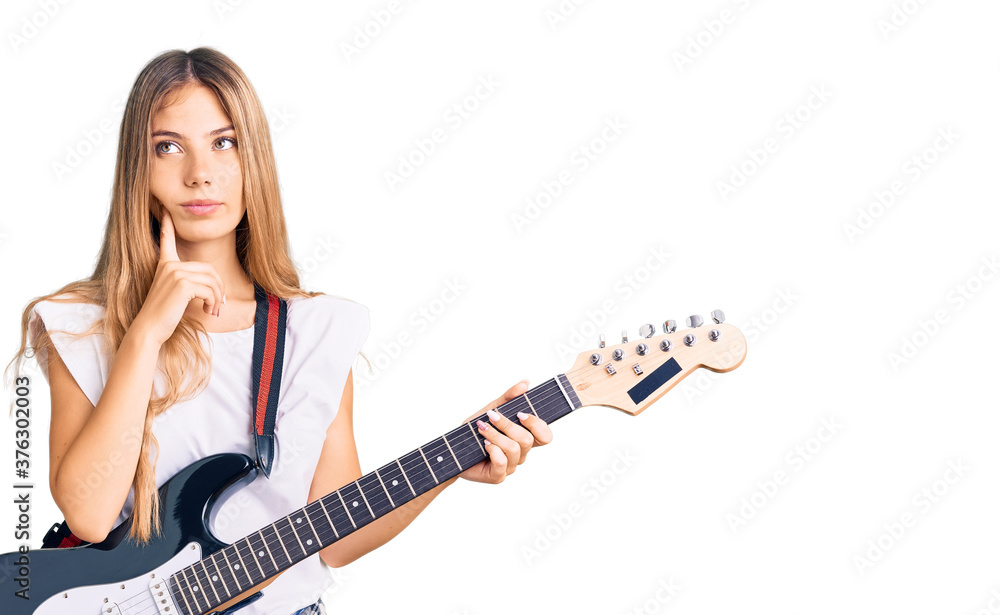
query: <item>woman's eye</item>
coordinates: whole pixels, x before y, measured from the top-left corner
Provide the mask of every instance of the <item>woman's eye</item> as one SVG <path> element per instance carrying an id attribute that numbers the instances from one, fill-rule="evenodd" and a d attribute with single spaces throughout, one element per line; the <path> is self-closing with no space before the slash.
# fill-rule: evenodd
<path id="1" fill-rule="evenodd" d="M 230 149 L 236 146 L 236 140 L 231 137 L 222 137 L 216 141 L 216 143 L 223 142 L 228 142 L 231 147 L 223 147 L 218 149 Z"/>
<path id="2" fill-rule="evenodd" d="M 172 153 L 161 148 L 164 146 L 171 147 L 176 147 L 176 144 L 168 141 L 164 141 L 156 144 L 154 149 L 159 153 Z"/>

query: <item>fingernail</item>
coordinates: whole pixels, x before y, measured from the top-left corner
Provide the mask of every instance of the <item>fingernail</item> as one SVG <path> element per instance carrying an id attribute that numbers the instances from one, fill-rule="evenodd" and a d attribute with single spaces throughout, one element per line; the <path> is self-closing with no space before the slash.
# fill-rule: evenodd
<path id="1" fill-rule="evenodd" d="M 223 299 L 223 304 L 227 303 L 226 302 L 226 296 L 224 292 Z"/>
<path id="2" fill-rule="evenodd" d="M 528 379 L 522 379 L 519 384 L 521 383 L 525 383 L 523 384 L 528 385 Z"/>
<path id="3" fill-rule="evenodd" d="M 523 411 L 519 411 L 517 414 L 518 418 L 523 421 L 523 420 L 527 419 L 529 415 Z"/>
<path id="4" fill-rule="evenodd" d="M 477 420 L 477 426 L 478 426 L 480 430 L 486 431 L 488 429 L 488 425 L 481 420 Z"/>
<path id="5" fill-rule="evenodd" d="M 500 419 L 500 414 L 495 411 L 491 409 L 487 411 L 487 414 L 491 420 L 496 421 Z"/>

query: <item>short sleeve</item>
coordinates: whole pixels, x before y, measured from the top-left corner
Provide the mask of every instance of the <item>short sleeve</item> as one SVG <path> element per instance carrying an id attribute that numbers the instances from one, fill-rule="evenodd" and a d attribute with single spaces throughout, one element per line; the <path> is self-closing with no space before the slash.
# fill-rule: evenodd
<path id="1" fill-rule="evenodd" d="M 48 331 L 60 358 L 91 403 L 96 406 L 105 385 L 108 373 L 108 363 L 103 347 L 104 337 L 103 333 L 73 336 L 69 333 L 84 333 L 97 320 L 103 317 L 103 307 L 85 303 L 66 303 L 46 300 L 35 304 L 29 317 L 28 326 L 28 344 L 35 349 L 38 366 L 46 380 L 50 382 L 48 364 L 47 348 L 37 348 L 36 341 L 43 331 Z"/>
<path id="2" fill-rule="evenodd" d="M 369 309 L 362 304 L 330 295 L 319 295 L 311 298 L 296 298 L 289 303 L 285 347 L 286 359 L 279 396 L 277 413 L 278 421 L 288 411 L 295 408 L 297 413 L 306 412 L 298 408 L 313 407 L 316 412 L 312 428 L 324 428 L 336 417 L 348 374 L 370 331 Z"/>

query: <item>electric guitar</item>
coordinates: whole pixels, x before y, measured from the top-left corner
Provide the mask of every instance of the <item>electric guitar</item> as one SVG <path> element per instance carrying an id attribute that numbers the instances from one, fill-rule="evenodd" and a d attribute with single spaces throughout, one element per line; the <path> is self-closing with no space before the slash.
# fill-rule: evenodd
<path id="1" fill-rule="evenodd" d="M 482 415 L 229 545 L 215 538 L 209 526 L 213 507 L 256 478 L 257 468 L 249 456 L 238 453 L 216 454 L 188 465 L 159 488 L 163 532 L 144 546 L 128 537 L 132 516 L 112 530 L 103 542 L 70 548 L 31 550 L 0 555 L 0 615 L 154 615 L 204 615 L 259 598 L 260 590 L 293 565 L 488 457 L 475 420 L 488 420 Z M 724 323 L 722 311 L 713 311 L 713 324 L 704 325 L 701 316 L 688 317 L 688 330 L 677 332 L 675 321 L 667 320 L 659 337 L 651 324 L 641 327 L 639 340 L 606 346 L 602 334 L 600 347 L 580 354 L 571 368 L 495 409 L 516 423 L 519 410 L 552 422 L 585 405 L 605 405 L 636 416 L 699 367 L 722 373 L 739 367 L 746 355 L 746 339 L 736 327 Z"/>

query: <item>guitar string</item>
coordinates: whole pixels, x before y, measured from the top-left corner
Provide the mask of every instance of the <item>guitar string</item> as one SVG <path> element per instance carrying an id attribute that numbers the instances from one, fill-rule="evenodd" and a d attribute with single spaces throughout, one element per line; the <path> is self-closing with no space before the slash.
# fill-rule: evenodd
<path id="1" fill-rule="evenodd" d="M 291 514 L 273 522 L 273 527 L 269 526 L 260 529 L 256 532 L 247 536 L 224 548 L 233 547 L 235 552 L 241 555 L 251 553 L 254 548 L 249 538 L 259 535 L 263 535 L 263 539 L 260 539 L 261 545 L 269 547 L 276 537 L 284 549 L 284 543 L 290 544 L 294 547 L 295 543 L 290 541 L 295 538 L 295 542 L 299 542 L 300 538 L 295 530 L 290 518 Z M 545 407 L 548 401 L 555 399 L 565 400 L 566 398 L 562 391 L 557 384 L 558 376 L 557 376 L 536 387 L 544 396 L 532 401 L 537 405 L 541 406 L 546 409 L 551 409 Z M 345 510 L 343 506 L 337 507 L 334 502 L 335 510 L 331 518 L 335 527 L 337 521 L 344 522 L 351 522 L 352 531 L 348 533 L 353 533 L 354 524 L 351 521 L 351 517 L 349 511 Z M 572 375 L 575 376 L 582 372 L 599 370 L 604 371 L 607 369 L 597 366 L 584 364 L 581 367 L 567 371 L 563 374 L 568 377 Z M 403 470 L 404 476 L 408 468 L 411 473 L 417 468 L 421 468 L 421 472 L 423 472 L 422 467 L 427 467 L 428 463 L 420 463 L 424 461 L 423 456 L 415 457 L 409 467 L 403 465 Z M 330 536 L 330 532 L 317 532 L 314 528 L 309 532 L 318 539 L 321 544 L 332 538 L 336 538 L 336 535 Z M 464 446 L 457 451 L 452 451 L 456 457 L 460 454 L 463 456 L 471 450 L 479 448 L 479 444 L 474 444 L 470 442 L 467 446 Z M 227 567 L 219 568 L 218 566 L 214 566 L 219 573 L 224 581 L 231 580 L 235 583 L 235 577 L 230 575 Z M 658 358 L 655 362 L 660 363 L 665 362 L 658 359 L 665 356 L 654 353 L 638 359 L 640 364 L 644 362 L 648 363 L 655 358 Z M 366 477 L 362 477 L 337 490 L 338 492 L 353 484 L 355 488 L 359 490 L 359 494 L 364 495 L 364 491 L 359 481 Z M 200 584 L 209 583 L 209 579 L 204 574 L 200 574 L 196 569 L 192 571 L 195 578 Z M 513 410 L 513 404 L 521 400 L 526 396 L 523 394 L 498 406 L 497 410 L 502 410 L 504 406 L 511 404 Z M 321 511 L 315 510 L 311 511 L 307 510 L 310 506 L 315 506 L 315 501 L 298 510 L 304 511 L 307 517 L 312 513 L 317 513 Z M 391 511 L 381 512 L 372 519 L 373 520 L 378 518 L 397 508 L 397 506 L 393 506 L 390 500 Z M 299 561 L 322 549 L 322 546 L 317 549 L 299 558 Z M 277 523 L 285 520 L 286 524 L 284 531 L 277 527 Z M 472 424 L 471 420 L 461 427 L 453 429 L 449 434 L 459 430 L 464 430 L 465 425 Z M 271 567 L 278 569 L 277 563 L 272 555 L 271 558 Z M 425 445 L 431 443 L 427 443 L 403 456 L 409 455 L 418 450 L 422 450 Z M 252 583 L 253 577 L 246 571 L 245 575 Z M 476 440 L 483 440 L 482 436 L 476 431 Z M 549 394 L 545 395 L 546 391 L 541 388 L 546 386 L 549 386 Z M 381 470 L 391 466 L 391 462 L 379 468 Z M 478 455 L 482 459 L 486 459 L 481 450 Z M 332 492 L 321 498 L 322 499 L 337 492 Z M 284 564 L 285 568 L 295 564 Z M 513 419 L 513 413 L 506 418 Z M 285 559 L 291 561 L 292 557 L 290 556 Z M 300 547 L 298 551 L 306 552 Z M 272 530 L 267 532 L 262 531 L 265 529 Z M 325 534 L 322 537 L 318 534 Z M 461 468 L 460 464 L 456 467 Z M 215 580 L 210 582 L 214 584 Z M 430 442 L 437 442 L 435 440 Z M 326 544 L 333 544 L 331 542 Z"/>
<path id="2" fill-rule="evenodd" d="M 279 541 L 287 545 L 297 545 L 299 538 L 287 516 L 272 522 L 275 525 L 282 521 L 289 521 L 285 528 L 278 530 L 277 535 L 273 531 L 263 532 L 266 541 L 260 541 L 260 535 L 263 529 L 273 530 L 270 525 L 265 528 L 262 528 L 247 537 L 242 538 L 231 545 L 223 548 L 233 547 L 235 544 L 235 550 L 239 552 L 241 556 L 247 556 L 244 560 L 253 556 L 251 552 L 256 548 L 246 539 L 250 537 L 255 537 L 262 547 L 266 543 L 269 548 L 274 546 L 274 552 L 283 553 L 281 546 L 276 543 Z M 567 402 L 561 391 L 553 378 L 535 388 L 544 395 L 534 398 L 528 397 L 536 407 L 536 410 L 541 409 L 543 414 L 546 410 L 551 410 L 555 407 L 566 407 Z M 464 459 L 467 454 L 473 451 L 480 451 L 476 454 L 482 459 L 486 459 L 482 455 L 481 447 L 475 440 L 482 440 L 482 436 L 477 433 L 476 439 L 471 441 L 467 440 L 464 442 L 464 446 L 454 450 L 456 457 Z M 335 511 L 330 515 L 335 525 L 350 525 L 353 533 L 353 526 L 350 522 L 349 512 L 343 506 L 339 506 L 339 501 L 337 507 L 329 507 Z M 403 465 L 403 472 L 411 474 L 419 468 L 423 472 L 427 472 L 423 468 L 428 467 L 423 461 L 423 456 L 416 456 L 411 463 Z M 210 583 L 214 585 L 216 581 L 211 581 L 205 576 L 203 572 L 197 569 L 195 565 L 187 566 L 184 570 L 188 570 L 201 586 Z M 234 577 L 235 573 L 230 574 L 229 568 L 225 567 L 219 568 L 215 566 L 210 566 L 217 570 L 223 581 L 232 586 L 236 585 Z M 509 411 L 513 410 L 508 417 L 505 411 L 503 416 L 512 419 L 518 409 L 522 409 L 511 403 L 523 399 L 523 394 L 501 405 L 501 407 L 511 404 L 505 409 Z M 322 518 L 322 513 L 316 506 L 316 500 L 295 512 L 299 512 L 311 506 L 314 510 L 304 512 L 312 518 Z M 336 537 L 331 531 L 314 533 L 310 530 L 310 534 L 314 536 L 323 543 Z M 284 562 L 279 565 L 275 557 L 269 560 L 273 563 L 266 567 L 277 569 L 281 566 L 287 567 L 289 564 Z M 354 481 L 336 491 L 340 491 L 347 487 L 354 485 L 359 491 L 363 492 L 358 482 L 360 477 L 358 481 Z M 256 580 L 246 571 L 245 576 L 250 580 L 252 584 L 261 582 Z M 191 595 L 190 585 L 181 579 L 178 579 L 182 585 L 187 585 L 187 592 Z M 452 431 L 468 429 L 464 426 L 470 423 L 466 423 L 461 426 L 452 430 Z M 559 400 L 559 406 L 551 404 L 552 400 Z M 378 469 L 380 470 L 387 467 L 391 467 L 392 462 L 383 466 Z M 391 510 L 379 514 L 377 518 L 392 511 Z M 337 492 L 332 492 L 322 497 L 326 498 Z M 526 404 L 522 408 L 530 413 Z M 296 554 L 302 550 L 297 547 L 295 547 Z M 405 455 L 409 455 L 418 449 L 414 449 Z M 312 554 L 299 558 L 299 561 Z M 269 557 L 265 555 L 264 560 L 268 561 Z M 208 557 L 204 558 L 206 560 L 211 558 L 211 553 Z M 264 572 L 264 578 L 267 578 L 267 572 Z M 201 595 L 204 590 L 196 592 Z M 547 391 L 542 388 L 547 386 Z M 398 507 L 392 507 L 393 510 Z M 336 541 L 330 541 L 329 544 Z M 419 449 L 426 445 L 422 445 Z M 278 541 L 274 540 L 276 537 Z"/>
<path id="3" fill-rule="evenodd" d="M 548 380 L 541 384 L 536 386 L 535 389 L 539 389 L 544 396 L 539 399 L 533 400 L 529 397 L 527 398 L 533 402 L 533 404 L 541 407 L 547 410 L 552 409 L 546 407 L 547 402 L 553 399 L 559 399 L 565 401 L 565 397 L 558 385 L 553 387 L 552 385 L 556 385 L 558 381 L 558 375 L 557 377 Z M 234 547 L 234 550 L 241 555 L 245 554 L 251 554 L 253 550 L 252 544 L 250 542 L 250 537 L 259 534 L 264 534 L 263 529 L 275 529 L 270 526 L 266 526 L 265 528 L 258 529 L 258 531 L 246 536 L 210 555 L 202 560 L 209 559 L 216 553 L 230 547 Z M 299 538 L 297 532 L 295 532 L 294 527 L 291 523 L 290 517 L 291 513 L 289 515 L 273 522 L 272 525 L 275 525 L 282 520 L 287 521 L 287 529 L 283 534 L 280 530 L 272 533 L 272 538 L 277 537 L 279 541 L 283 543 L 290 538 L 295 538 L 297 543 Z M 219 574 L 224 581 L 230 580 L 235 585 L 239 585 L 236 583 L 235 572 L 230 576 L 228 573 L 230 569 L 226 566 L 220 567 L 215 564 L 214 560 L 211 560 L 212 566 Z M 575 376 L 581 372 L 598 370 L 605 371 L 606 369 L 598 366 L 590 365 L 584 365 L 578 368 L 569 370 L 563 374 L 568 377 L 572 375 Z M 471 442 L 467 445 L 464 446 L 456 451 L 452 448 L 452 453 L 457 457 L 461 454 L 464 460 L 464 454 L 479 448 L 480 444 L 476 443 L 474 447 Z M 335 519 L 341 521 L 345 520 L 345 516 L 348 520 L 350 519 L 349 512 L 342 507 L 341 507 L 331 516 L 331 520 Z M 523 394 L 517 397 L 500 404 L 496 409 L 503 414 L 503 407 L 510 404 L 512 409 L 515 402 L 521 401 L 527 395 Z M 209 581 L 209 579 L 203 575 L 199 579 L 199 574 L 193 565 L 186 568 L 190 568 L 196 581 L 200 584 L 207 582 L 214 584 L 214 581 Z M 364 491 L 361 486 L 359 481 L 368 474 L 337 490 L 339 491 L 353 484 L 358 490 L 360 494 L 364 495 Z M 639 359 L 638 360 L 639 363 L 648 362 L 654 357 L 664 357 L 667 355 L 652 354 Z M 413 462 L 409 468 L 410 472 L 413 472 L 414 470 L 422 465 L 426 467 L 428 463 L 420 464 L 417 458 L 414 458 Z M 391 500 L 390 502 L 391 510 L 380 513 L 371 520 L 373 521 L 399 507 L 397 506 L 393 506 Z M 299 510 L 304 511 L 307 516 L 311 513 L 305 509 L 316 504 L 318 501 L 314 501 L 299 509 Z M 465 425 L 469 425 L 477 419 L 475 418 L 465 423 L 460 427 L 452 429 L 449 433 L 465 428 Z M 407 453 L 404 456 L 412 454 L 414 451 L 421 450 L 426 445 L 441 439 L 440 437 Z M 314 528 L 309 532 L 323 543 L 324 539 L 320 537 L 318 532 Z M 474 442 L 484 441 L 485 440 L 476 429 L 476 438 L 473 439 Z M 540 389 L 548 385 L 551 391 L 549 395 L 544 395 L 546 391 Z M 253 579 L 249 572 L 245 572 L 245 576 L 250 580 L 252 585 Z M 380 470 L 384 468 L 391 467 L 392 463 L 391 462 L 378 468 Z M 514 420 L 512 419 L 516 413 L 516 411 L 509 416 L 505 414 L 506 418 Z M 247 548 L 245 551 L 241 549 L 242 545 L 239 543 L 246 543 Z M 272 556 L 272 565 L 277 571 L 277 566 L 273 565 L 277 563 Z M 332 493 L 321 497 L 320 499 L 326 498 L 336 492 L 330 492 Z M 267 541 L 267 536 L 261 543 L 270 545 Z M 482 460 L 487 458 L 482 455 L 482 451 L 479 454 Z M 299 559 L 301 561 L 312 554 L 309 554 Z M 321 547 L 312 553 L 313 554 L 325 547 Z M 404 476 L 406 472 L 406 468 L 404 465 L 403 470 Z M 338 514 L 341 510 L 345 510 L 343 514 Z M 329 538 L 328 532 L 322 532 Z M 422 456 L 418 458 L 423 461 L 423 457 Z M 577 409 L 572 407 L 571 411 Z M 455 466 L 461 468 L 460 464 Z M 529 389 L 528 394 L 533 390 Z M 465 470 L 460 469 L 460 473 Z M 353 523 L 352 525 L 352 534 L 353 532 Z M 316 513 L 320 511 L 312 511 Z M 228 575 L 229 579 L 225 579 Z M 152 607 L 155 608 L 155 603 Z M 478 415 L 481 417 L 484 415 Z M 655 361 L 659 363 L 660 361 Z"/>

